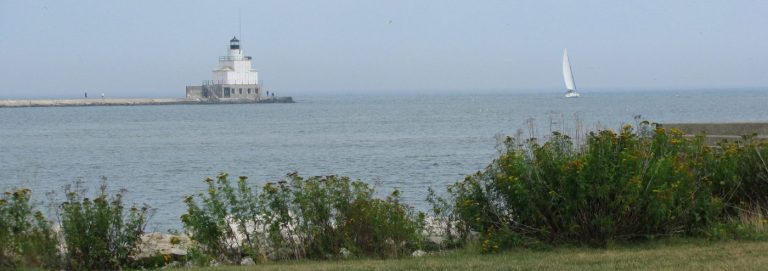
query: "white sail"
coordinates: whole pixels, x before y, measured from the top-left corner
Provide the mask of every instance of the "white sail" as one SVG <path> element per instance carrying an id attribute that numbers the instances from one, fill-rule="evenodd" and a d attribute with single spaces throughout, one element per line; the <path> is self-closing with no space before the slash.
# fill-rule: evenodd
<path id="1" fill-rule="evenodd" d="M 565 49 L 563 59 L 563 72 L 565 84 L 567 89 L 565 97 L 577 97 L 580 95 L 576 92 L 576 88 L 572 70 L 571 67 L 567 52 L 567 49 Z"/>
<path id="2" fill-rule="evenodd" d="M 570 62 L 568 56 L 567 49 L 565 49 L 563 59 L 563 72 L 565 84 L 567 89 L 571 91 L 575 91 L 576 89 L 572 71 L 571 68 Z"/>

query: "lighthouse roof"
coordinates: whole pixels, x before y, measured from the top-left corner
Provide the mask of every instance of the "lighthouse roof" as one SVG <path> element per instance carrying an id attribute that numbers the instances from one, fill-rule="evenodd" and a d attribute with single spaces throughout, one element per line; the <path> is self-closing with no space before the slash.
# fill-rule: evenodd
<path id="1" fill-rule="evenodd" d="M 233 36 L 233 39 L 230 40 L 230 42 L 239 42 L 239 40 L 235 37 L 237 36 Z"/>

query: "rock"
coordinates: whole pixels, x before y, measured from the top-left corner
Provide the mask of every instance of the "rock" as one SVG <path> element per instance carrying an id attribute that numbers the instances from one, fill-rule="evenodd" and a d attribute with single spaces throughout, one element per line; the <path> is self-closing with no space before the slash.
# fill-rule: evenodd
<path id="1" fill-rule="evenodd" d="M 442 244 L 445 240 L 446 239 L 442 236 L 428 236 L 427 239 L 427 241 L 438 245 Z"/>
<path id="2" fill-rule="evenodd" d="M 177 248 L 172 248 L 168 250 L 168 253 L 172 255 L 179 256 L 183 256 L 187 255 L 187 251 L 183 249 Z"/>
<path id="3" fill-rule="evenodd" d="M 344 248 L 341 248 L 339 252 L 339 254 L 340 254 L 342 258 L 348 258 L 351 254 L 351 253 L 348 249 Z"/>
<path id="4" fill-rule="evenodd" d="M 422 250 L 417 250 L 412 253 L 413 258 L 414 257 L 421 257 L 427 254 L 427 253 Z"/>
<path id="5" fill-rule="evenodd" d="M 163 238 L 163 234 L 157 232 L 153 232 L 151 233 L 145 234 L 142 239 L 147 241 L 150 240 L 162 240 Z"/>
<path id="6" fill-rule="evenodd" d="M 246 257 L 241 260 L 240 265 L 246 266 L 255 265 L 255 264 L 254 260 L 250 257 Z"/>
<path id="7" fill-rule="evenodd" d="M 214 259 L 212 259 L 211 261 L 210 259 L 209 266 L 211 267 L 215 267 L 219 266 L 219 262 Z"/>
<path id="8" fill-rule="evenodd" d="M 152 257 L 158 254 L 165 255 L 170 255 L 173 260 L 182 260 L 187 254 L 186 250 L 193 245 L 189 237 L 185 235 L 165 234 L 154 232 L 151 233 L 146 233 L 141 236 L 141 242 L 138 249 L 140 253 L 136 255 L 136 259 L 139 259 Z"/>

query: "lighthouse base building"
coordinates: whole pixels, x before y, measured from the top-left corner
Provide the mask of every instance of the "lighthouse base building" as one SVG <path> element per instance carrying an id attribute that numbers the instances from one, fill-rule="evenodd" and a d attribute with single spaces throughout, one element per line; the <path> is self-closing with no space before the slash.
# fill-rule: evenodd
<path id="1" fill-rule="evenodd" d="M 251 56 L 243 56 L 238 39 L 235 36 L 230 42 L 229 48 L 226 56 L 219 57 L 219 67 L 213 71 L 212 80 L 203 81 L 202 85 L 198 86 L 186 86 L 186 95 L 187 99 L 214 101 L 243 100 L 248 100 L 257 101 L 261 100 L 261 89 L 258 83 L 258 73 L 251 67 Z"/>

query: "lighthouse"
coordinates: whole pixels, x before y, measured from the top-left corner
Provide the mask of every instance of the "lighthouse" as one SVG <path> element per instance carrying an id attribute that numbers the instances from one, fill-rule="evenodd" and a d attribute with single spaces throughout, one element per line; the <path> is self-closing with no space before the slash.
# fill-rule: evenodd
<path id="1" fill-rule="evenodd" d="M 187 86 L 187 99 L 219 101 L 217 100 L 259 100 L 261 95 L 257 71 L 253 69 L 251 63 L 252 57 L 248 56 L 244 56 L 240 43 L 236 36 L 230 40 L 226 56 L 219 56 L 219 64 L 217 68 L 212 71 L 212 80 L 203 81 L 202 86 Z"/>

